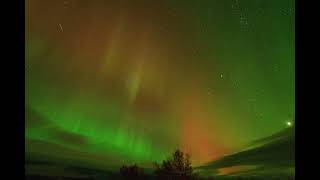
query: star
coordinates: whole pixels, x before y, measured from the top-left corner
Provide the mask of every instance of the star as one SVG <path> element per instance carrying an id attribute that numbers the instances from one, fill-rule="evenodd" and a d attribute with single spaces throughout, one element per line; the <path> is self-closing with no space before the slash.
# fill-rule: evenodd
<path id="1" fill-rule="evenodd" d="M 290 126 L 288 127 L 292 126 L 292 122 L 288 121 L 286 124 L 288 125 L 286 126 Z"/>
<path id="2" fill-rule="evenodd" d="M 223 74 L 221 74 L 220 77 L 223 78 Z"/>
<path id="3" fill-rule="evenodd" d="M 62 32 L 63 32 L 63 29 L 61 24 L 59 24 L 59 26 Z"/>

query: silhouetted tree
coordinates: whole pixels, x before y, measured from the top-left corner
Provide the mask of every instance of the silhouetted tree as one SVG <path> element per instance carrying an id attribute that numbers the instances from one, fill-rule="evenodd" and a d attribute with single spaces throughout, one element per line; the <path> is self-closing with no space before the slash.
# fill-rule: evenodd
<path id="1" fill-rule="evenodd" d="M 161 165 L 160 165 L 156 163 L 155 166 L 156 169 L 155 172 L 157 179 L 164 180 L 174 179 L 185 180 L 190 180 L 197 179 L 197 175 L 194 173 L 191 164 L 190 157 L 187 153 L 186 156 L 182 151 L 178 150 L 177 150 L 173 153 L 172 157 L 167 160 L 164 160 Z"/>
<path id="2" fill-rule="evenodd" d="M 125 165 L 120 168 L 120 173 L 123 179 L 131 179 L 129 180 L 133 179 L 137 180 L 140 179 L 144 179 L 144 177 L 143 170 L 140 168 L 135 164 L 130 166 L 125 166 Z"/>

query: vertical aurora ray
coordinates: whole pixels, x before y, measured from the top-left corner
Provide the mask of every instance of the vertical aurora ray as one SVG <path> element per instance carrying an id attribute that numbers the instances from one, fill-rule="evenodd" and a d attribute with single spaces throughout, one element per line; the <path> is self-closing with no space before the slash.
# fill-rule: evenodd
<path id="1" fill-rule="evenodd" d="M 81 162 L 105 164 L 98 159 L 106 159 L 106 163 L 116 167 L 124 163 L 136 162 L 148 165 L 154 161 L 160 161 L 176 148 L 181 148 L 190 153 L 196 165 L 207 162 L 238 150 L 249 141 L 269 135 L 286 127 L 285 122 L 294 116 L 294 1 L 287 0 L 283 1 L 267 0 L 252 2 L 239 0 L 237 5 L 234 1 L 185 1 L 181 2 L 169 1 L 154 2 L 144 1 L 81 1 L 69 0 L 67 4 L 60 0 L 56 1 L 26 0 L 26 67 L 25 71 L 26 121 L 26 153 L 41 152 L 41 143 L 56 147 L 66 148 L 63 153 L 47 152 L 49 156 L 68 158 L 70 149 L 76 154 L 86 154 Z"/>

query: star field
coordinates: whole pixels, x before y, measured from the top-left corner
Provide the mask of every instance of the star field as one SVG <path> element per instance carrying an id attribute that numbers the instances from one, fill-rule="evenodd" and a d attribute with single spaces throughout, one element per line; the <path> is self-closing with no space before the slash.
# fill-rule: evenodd
<path id="1" fill-rule="evenodd" d="M 204 163 L 237 151 L 250 141 L 270 135 L 293 124 L 295 100 L 294 95 L 295 75 L 294 0 L 262 0 L 254 1 L 238 0 L 168 1 L 105 1 L 101 0 L 87 1 L 78 0 L 58 1 L 26 0 L 26 63 L 25 70 L 26 86 L 25 90 L 26 113 L 31 115 L 26 117 L 26 153 L 42 152 L 39 143 L 65 148 L 62 154 L 55 151 L 46 152 L 50 156 L 62 158 L 68 154 L 66 149 L 86 154 L 83 161 L 89 163 L 104 164 L 98 159 L 106 159 L 114 166 L 127 162 L 149 163 L 163 159 L 174 149 L 179 148 L 190 153 L 195 164 Z"/>

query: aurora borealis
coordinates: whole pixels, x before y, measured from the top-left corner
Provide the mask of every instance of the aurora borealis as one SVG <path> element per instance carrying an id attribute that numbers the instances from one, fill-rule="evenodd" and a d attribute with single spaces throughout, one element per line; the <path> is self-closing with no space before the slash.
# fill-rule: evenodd
<path id="1" fill-rule="evenodd" d="M 25 28 L 26 33 L 25 56 L 26 155 L 39 158 L 62 159 L 71 163 L 83 163 L 89 166 L 112 167 L 116 168 L 122 164 L 136 162 L 146 166 L 163 159 L 177 147 L 191 154 L 194 165 L 199 165 L 219 158 L 226 154 L 237 152 L 251 141 L 271 135 L 287 127 L 287 122 L 294 120 L 295 92 L 295 59 L 294 0 L 205 0 L 197 1 L 185 0 L 181 1 L 169 0 L 156 1 L 128 0 L 68 0 L 62 1 L 26 0 Z"/>

